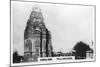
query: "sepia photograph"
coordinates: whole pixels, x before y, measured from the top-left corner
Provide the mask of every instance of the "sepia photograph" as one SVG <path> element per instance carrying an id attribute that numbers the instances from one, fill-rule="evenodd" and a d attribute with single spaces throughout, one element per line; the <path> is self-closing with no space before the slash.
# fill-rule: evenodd
<path id="1" fill-rule="evenodd" d="M 11 11 L 11 25 L 10 23 L 11 29 L 11 41 L 10 56 L 11 66 L 30 65 L 34 65 L 51 64 L 75 62 L 80 62 L 95 61 L 96 56 L 95 58 L 96 51 L 95 46 L 96 48 L 95 37 L 95 6 L 93 5 L 84 5 L 59 3 L 53 3 L 29 1 L 11 1 L 11 7 L 10 5 Z"/>

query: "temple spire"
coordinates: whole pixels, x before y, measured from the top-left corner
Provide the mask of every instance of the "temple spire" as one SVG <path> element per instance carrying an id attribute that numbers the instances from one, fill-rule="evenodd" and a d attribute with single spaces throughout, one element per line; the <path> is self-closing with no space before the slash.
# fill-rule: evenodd
<path id="1" fill-rule="evenodd" d="M 38 7 L 34 7 L 33 6 L 32 11 L 30 15 L 30 18 L 28 18 L 32 21 L 30 22 L 36 22 L 43 23 L 44 21 L 42 13 L 40 8 Z"/>
<path id="2" fill-rule="evenodd" d="M 33 6 L 32 11 L 38 12 L 41 12 L 41 9 L 38 7 L 34 7 Z"/>

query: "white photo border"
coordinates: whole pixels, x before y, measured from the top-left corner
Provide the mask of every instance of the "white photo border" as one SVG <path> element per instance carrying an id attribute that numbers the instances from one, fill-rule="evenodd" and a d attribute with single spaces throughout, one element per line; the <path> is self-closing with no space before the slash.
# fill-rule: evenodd
<path id="1" fill-rule="evenodd" d="M 63 3 L 59 3 L 47 2 L 33 1 L 29 1 L 15 0 L 10 0 L 10 66 L 28 66 L 41 65 L 55 64 L 62 64 L 69 63 L 73 63 L 86 62 L 95 62 L 96 60 L 96 5 L 91 5 L 79 4 L 75 4 Z M 11 19 L 12 19 L 11 12 L 11 3 L 12 1 L 19 2 L 27 2 L 40 3 L 54 4 L 60 4 L 67 5 L 71 5 L 84 6 L 89 6 L 94 8 L 94 41 L 95 45 L 94 52 L 95 50 L 94 55 L 95 56 L 94 59 L 86 60 L 87 59 L 83 60 L 72 60 L 64 61 L 66 60 L 60 61 L 55 61 L 57 62 L 51 61 L 46 61 L 44 64 L 44 61 L 40 62 L 35 62 L 27 63 L 23 63 L 13 64 L 12 60 L 12 56 L 13 52 L 12 54 L 13 48 L 13 23 Z"/>

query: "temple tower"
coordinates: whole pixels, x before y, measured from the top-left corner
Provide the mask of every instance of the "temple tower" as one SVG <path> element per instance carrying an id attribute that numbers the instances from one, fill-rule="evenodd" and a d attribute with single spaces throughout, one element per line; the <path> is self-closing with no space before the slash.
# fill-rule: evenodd
<path id="1" fill-rule="evenodd" d="M 52 49 L 51 40 L 51 36 L 50 32 L 46 27 L 45 25 L 43 16 L 40 8 L 36 7 L 35 6 L 32 10 L 32 11 L 26 25 L 24 32 L 24 57 L 25 61 L 37 61 L 37 58 L 40 57 L 48 57 L 52 56 Z"/>

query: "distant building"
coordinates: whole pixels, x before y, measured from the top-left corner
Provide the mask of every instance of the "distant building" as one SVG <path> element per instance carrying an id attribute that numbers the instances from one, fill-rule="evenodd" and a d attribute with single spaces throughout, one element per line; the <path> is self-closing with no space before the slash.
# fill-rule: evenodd
<path id="1" fill-rule="evenodd" d="M 89 59 L 93 59 L 93 50 L 92 49 L 86 52 L 86 58 Z"/>
<path id="2" fill-rule="evenodd" d="M 41 9 L 37 7 L 35 7 L 34 9 L 33 7 L 32 13 L 31 11 L 30 17 L 27 22 L 26 27 L 24 33 L 24 60 L 27 61 L 37 61 L 37 58 L 40 57 L 51 57 L 52 55 L 52 51 L 51 36 L 50 32 L 46 27 L 44 21 L 43 16 L 41 12 Z"/>

